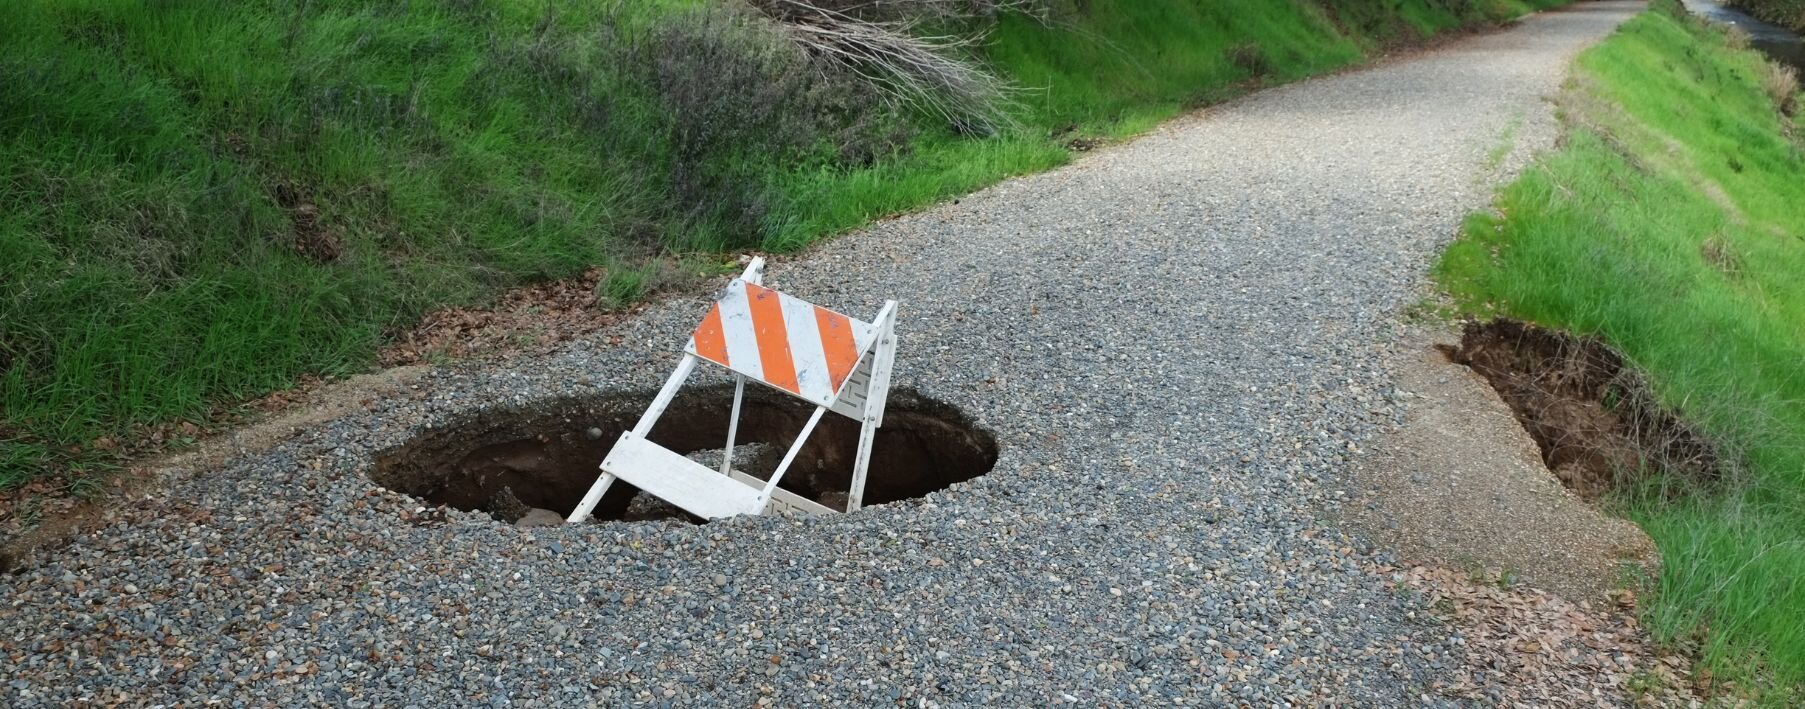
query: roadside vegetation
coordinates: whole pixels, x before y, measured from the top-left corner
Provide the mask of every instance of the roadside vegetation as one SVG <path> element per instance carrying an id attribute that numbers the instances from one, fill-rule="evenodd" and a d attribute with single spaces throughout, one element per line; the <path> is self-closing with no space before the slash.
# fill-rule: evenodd
<path id="1" fill-rule="evenodd" d="M 1717 440 L 1725 467 L 1716 480 L 1652 470 L 1616 502 L 1655 539 L 1665 559 L 1646 617 L 1659 638 L 1701 650 L 1709 671 L 1780 706 L 1805 699 L 1805 495 L 1805 281 L 1805 128 L 1795 119 L 1801 107 L 1798 82 L 1731 35 L 1688 15 L 1676 0 L 1658 0 L 1655 6 L 1581 57 L 1561 108 L 1569 130 L 1563 146 L 1501 192 L 1494 212 L 1475 216 L 1438 264 L 1437 275 L 1468 316 L 1505 315 L 1604 339 L 1646 373 L 1659 398 Z"/>
<path id="2" fill-rule="evenodd" d="M 207 422 L 227 405 L 292 385 L 302 375 L 340 375 L 368 368 L 381 345 L 431 309 L 486 303 L 507 289 L 599 268 L 598 304 L 636 300 L 705 255 L 750 249 L 789 250 L 880 217 L 1066 162 L 1074 142 L 1130 135 L 1187 108 L 1267 84 L 1322 73 L 1445 31 L 1499 21 L 1562 0 L 1322 0 L 1270 3 L 1103 0 L 818 0 L 676 0 L 524 2 L 497 0 L 161 2 L 118 0 L 17 0 L 0 12 L 0 486 L 36 479 L 79 481 L 112 464 L 152 427 Z M 845 44 L 848 31 L 888 33 L 865 46 L 906 53 L 888 65 Z"/>
<path id="3" fill-rule="evenodd" d="M 1724 4 L 1739 8 L 1762 20 L 1799 31 L 1805 31 L 1805 0 L 1729 0 Z"/>

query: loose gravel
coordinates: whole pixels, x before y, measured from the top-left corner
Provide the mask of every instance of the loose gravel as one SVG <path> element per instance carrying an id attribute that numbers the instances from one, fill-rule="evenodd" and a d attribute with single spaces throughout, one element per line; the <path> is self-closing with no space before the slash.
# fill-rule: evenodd
<path id="1" fill-rule="evenodd" d="M 409 396 L 380 401 L 258 456 L 184 478 L 0 584 L 0 699 L 14 707 L 79 701 L 438 706 L 587 704 L 1012 706 L 1350 702 L 1377 705 L 1443 701 L 1434 688 L 1463 677 L 1459 635 L 1416 618 L 1389 578 L 1366 570 L 1385 557 L 1329 525 L 1347 455 L 1400 410 L 1381 357 L 1394 313 L 1417 296 L 1427 261 L 1499 176 L 1485 157 L 1514 124 L 1520 146 L 1552 138 L 1547 105 L 1572 55 L 1640 7 L 1637 3 L 1595 2 L 1378 68 L 1281 88 L 1199 114 L 1055 172 L 1009 182 L 944 207 L 882 224 L 771 268 L 772 285 L 854 313 L 873 313 L 886 296 L 903 300 L 897 383 L 958 406 L 996 434 L 1003 453 L 992 474 L 929 496 L 826 519 L 743 518 L 699 526 L 646 523 L 519 529 L 477 513 L 432 511 L 369 482 L 373 454 L 463 412 L 586 391 L 655 388 L 699 311 L 696 300 L 669 301 L 553 355 L 425 376 Z"/>

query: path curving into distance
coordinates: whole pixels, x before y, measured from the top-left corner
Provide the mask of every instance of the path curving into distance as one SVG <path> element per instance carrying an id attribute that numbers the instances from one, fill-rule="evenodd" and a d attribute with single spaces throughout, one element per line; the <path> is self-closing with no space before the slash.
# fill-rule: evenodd
<path id="1" fill-rule="evenodd" d="M 768 696 L 778 705 L 1040 706 L 1054 704 L 1413 702 L 1459 667 L 1447 629 L 1415 620 L 1370 567 L 1384 560 L 1328 523 L 1349 448 L 1400 413 L 1380 359 L 1396 312 L 1419 294 L 1428 260 L 1528 150 L 1553 140 L 1550 97 L 1574 55 L 1642 6 L 1604 1 L 1531 18 L 1513 28 L 1365 70 L 1275 89 L 1197 114 L 1057 171 L 1008 182 L 949 205 L 881 224 L 770 268 L 769 284 L 846 312 L 868 315 L 888 296 L 902 300 L 897 384 L 955 405 L 996 434 L 1002 457 L 991 475 L 927 497 L 816 520 L 742 519 L 696 527 L 648 523 L 519 530 L 471 513 L 420 525 L 401 518 L 416 505 L 369 482 L 372 457 L 425 427 L 488 406 L 589 391 L 655 389 L 704 307 L 695 298 L 667 302 L 562 353 L 426 377 L 416 397 L 396 396 L 260 454 L 187 477 L 0 586 L 0 704 L 58 706 L 77 698 L 369 706 L 656 704 L 741 707 Z M 1498 170 L 1488 156 L 1509 133 L 1518 147 Z"/>

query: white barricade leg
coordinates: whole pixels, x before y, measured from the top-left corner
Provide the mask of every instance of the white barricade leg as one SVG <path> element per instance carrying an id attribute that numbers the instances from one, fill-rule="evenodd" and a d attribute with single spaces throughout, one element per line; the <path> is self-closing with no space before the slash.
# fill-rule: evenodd
<path id="1" fill-rule="evenodd" d="M 724 448 L 720 469 L 721 474 L 730 476 L 732 468 L 734 451 L 745 385 L 745 376 L 736 374 L 734 397 L 731 411 L 726 443 Z"/>
<path id="2" fill-rule="evenodd" d="M 635 427 L 632 432 L 639 437 L 647 437 L 651 430 L 693 371 L 696 364 L 696 357 L 686 354 Z"/>
<path id="3" fill-rule="evenodd" d="M 862 424 L 855 460 L 852 479 L 848 494 L 846 509 L 848 513 L 859 510 L 863 504 L 864 490 L 867 478 L 869 461 L 877 427 L 867 419 Z"/>
<path id="4" fill-rule="evenodd" d="M 888 301 L 877 318 L 878 337 L 873 354 L 874 358 L 861 425 L 861 431 L 855 458 L 846 511 L 850 513 L 862 508 L 870 458 L 876 431 L 882 423 L 895 351 L 894 325 L 896 301 Z"/>
<path id="5" fill-rule="evenodd" d="M 586 520 L 604 496 L 615 480 L 614 476 L 604 472 L 593 485 L 567 519 L 566 524 L 577 524 Z"/>
<path id="6" fill-rule="evenodd" d="M 778 485 L 780 480 L 804 446 L 815 428 L 828 409 L 827 407 L 817 407 L 787 452 L 762 489 L 756 514 L 762 514 L 764 508 Z"/>
<path id="7" fill-rule="evenodd" d="M 695 368 L 696 360 L 694 356 L 686 354 L 633 430 L 634 435 L 641 438 L 646 437 Z M 585 521 L 593 511 L 614 481 L 614 475 L 603 473 L 567 519 L 567 523 L 574 524 Z"/>

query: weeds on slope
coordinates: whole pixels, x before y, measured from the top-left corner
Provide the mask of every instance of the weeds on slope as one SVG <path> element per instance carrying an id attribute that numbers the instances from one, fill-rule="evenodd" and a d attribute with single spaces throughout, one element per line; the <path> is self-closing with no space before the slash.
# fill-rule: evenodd
<path id="1" fill-rule="evenodd" d="M 1720 442 L 1738 474 L 1724 486 L 1699 487 L 1684 475 L 1658 476 L 1618 502 L 1661 546 L 1664 561 L 1658 594 L 1646 614 L 1663 640 L 1699 646 L 1708 669 L 1750 688 L 1768 684 L 1765 699 L 1779 703 L 1797 700 L 1805 670 L 1805 502 L 1805 281 L 1805 211 L 1805 155 L 1785 107 L 1797 98 L 1774 95 L 1772 69 L 1756 52 L 1735 49 L 1727 36 L 1666 0 L 1581 57 L 1563 107 L 1570 131 L 1565 145 L 1500 193 L 1495 213 L 1476 215 L 1438 265 L 1437 274 L 1469 314 L 1501 313 L 1604 338 L 1647 373 L 1662 401 L 1689 417 Z"/>

